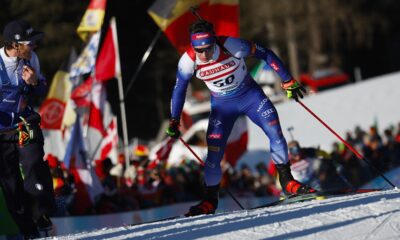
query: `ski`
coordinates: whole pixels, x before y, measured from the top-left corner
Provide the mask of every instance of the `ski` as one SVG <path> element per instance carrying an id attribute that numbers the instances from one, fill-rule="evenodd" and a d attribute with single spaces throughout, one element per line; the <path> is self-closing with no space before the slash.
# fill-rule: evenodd
<path id="1" fill-rule="evenodd" d="M 125 225 L 126 229 L 128 227 L 137 226 L 145 224 L 149 224 L 154 223 L 165 221 L 177 219 L 182 218 L 186 218 L 186 216 L 182 215 L 175 215 L 177 216 L 168 217 L 155 220 L 149 221 L 138 223 L 136 223 Z"/>
<path id="2" fill-rule="evenodd" d="M 319 191 L 313 193 L 303 194 L 296 194 L 290 195 L 275 201 L 252 208 L 250 209 L 256 209 L 280 205 L 290 204 L 300 202 L 315 200 L 321 200 L 329 198 L 341 196 L 343 195 L 358 194 L 377 191 L 379 191 L 382 189 L 360 189 L 356 190 L 348 189 L 341 189 L 337 190 L 333 190 Z"/>

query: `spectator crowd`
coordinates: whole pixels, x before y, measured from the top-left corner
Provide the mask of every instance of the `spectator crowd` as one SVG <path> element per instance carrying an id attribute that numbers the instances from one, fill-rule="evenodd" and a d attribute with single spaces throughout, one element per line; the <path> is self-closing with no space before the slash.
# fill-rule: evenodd
<path id="1" fill-rule="evenodd" d="M 93 204 L 86 205 L 81 201 L 83 197 L 79 190 L 79 182 L 74 174 L 55 158 L 48 159 L 53 178 L 57 204 L 57 216 L 65 216 L 99 214 L 103 214 L 143 209 L 187 201 L 194 201 L 200 199 L 202 194 L 202 166 L 192 159 L 182 159 L 180 166 L 167 166 L 164 161 L 156 165 L 150 163 L 148 149 L 140 144 L 134 151 L 134 157 L 130 160 L 128 168 L 125 167 L 125 160 L 122 154 L 117 164 L 113 164 L 110 159 L 103 160 L 95 169 L 104 191 L 95 198 Z M 379 175 L 369 164 L 361 160 L 341 142 L 335 142 L 330 152 L 315 148 L 302 147 L 298 141 L 290 141 L 288 145 L 292 174 L 298 180 L 308 184 L 318 190 L 356 189 Z M 380 134 L 376 126 L 372 126 L 366 131 L 357 126 L 353 132 L 346 132 L 345 140 L 367 159 L 372 164 L 383 173 L 400 166 L 400 122 L 397 127 L 389 127 Z M 249 197 L 278 196 L 282 194 L 272 161 L 266 161 L 257 165 L 255 170 L 244 164 L 237 166 L 231 166 L 227 161 L 222 162 L 223 174 L 222 187 L 227 188 L 238 197 Z"/>

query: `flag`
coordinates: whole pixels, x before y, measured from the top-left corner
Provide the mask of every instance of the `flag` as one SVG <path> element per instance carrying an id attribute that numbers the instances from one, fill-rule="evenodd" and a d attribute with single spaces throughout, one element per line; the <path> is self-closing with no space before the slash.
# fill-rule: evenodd
<path id="1" fill-rule="evenodd" d="M 90 94 L 92 89 L 93 79 L 90 75 L 84 82 L 79 85 L 73 90 L 71 94 L 71 98 L 74 102 L 77 107 L 89 107 L 90 103 Z"/>
<path id="2" fill-rule="evenodd" d="M 82 52 L 79 57 L 72 65 L 70 71 L 70 81 L 72 82 L 73 86 L 76 86 L 81 82 L 79 81 L 81 76 L 93 72 L 94 68 L 95 68 L 96 58 L 98 50 L 100 37 L 100 32 L 96 32 L 98 33 L 93 34 L 90 40 Z"/>
<path id="3" fill-rule="evenodd" d="M 121 72 L 120 71 L 119 52 L 117 35 L 116 22 L 115 17 L 111 18 L 109 27 L 107 31 L 103 42 L 98 54 L 95 69 L 95 77 L 97 81 L 104 81 L 120 77 Z"/>
<path id="4" fill-rule="evenodd" d="M 156 167 L 159 163 L 163 162 L 167 162 L 171 151 L 173 146 L 176 141 L 176 139 L 168 137 L 165 139 L 158 145 L 153 149 L 151 151 L 149 155 L 150 164 L 148 165 L 148 169 L 152 169 Z"/>
<path id="5" fill-rule="evenodd" d="M 71 50 L 71 52 L 68 61 L 64 62 L 53 78 L 46 100 L 42 104 L 39 109 L 39 112 L 41 116 L 41 126 L 45 140 L 44 144 L 45 160 L 50 156 L 55 157 L 59 160 L 64 158 L 65 150 L 67 143 L 64 129 L 69 123 L 71 118 L 74 119 L 75 113 L 68 105 L 69 98 L 71 93 L 72 85 L 69 79 L 69 72 L 71 64 L 77 59 L 75 50 Z"/>
<path id="6" fill-rule="evenodd" d="M 99 132 L 101 133 L 102 137 L 105 137 L 106 133 L 104 121 L 106 116 L 104 116 L 104 110 L 106 107 L 106 90 L 103 83 L 99 83 L 93 81 L 91 91 L 90 93 L 91 95 L 89 106 L 89 113 L 88 124 L 89 128 L 93 128 Z"/>
<path id="7" fill-rule="evenodd" d="M 41 121 L 41 129 L 61 129 L 62 125 L 62 122 L 67 102 L 70 96 L 72 87 L 71 83 L 69 80 L 69 70 L 71 65 L 77 58 L 75 50 L 71 50 L 71 52 L 68 61 L 62 64 L 61 68 L 57 71 L 53 79 L 46 99 L 40 107 L 39 112 L 42 118 Z"/>
<path id="8" fill-rule="evenodd" d="M 87 10 L 86 11 L 77 29 L 77 33 L 79 36 L 83 41 L 87 41 L 87 39 L 90 33 L 94 33 L 99 31 L 100 30 L 103 23 L 105 12 L 106 4 L 106 0 L 91 0 Z"/>
<path id="9" fill-rule="evenodd" d="M 101 170 L 102 161 L 109 157 L 113 163 L 117 163 L 117 142 L 115 141 L 110 145 L 110 139 L 117 138 L 116 131 L 116 122 L 113 123 L 113 116 L 110 105 L 106 99 L 106 90 L 103 82 L 120 76 L 120 69 L 117 36 L 115 18 L 111 18 L 109 27 L 104 38 L 103 44 L 99 47 L 100 31 L 94 35 L 86 48 L 86 54 L 82 54 L 82 58 L 80 62 L 74 65 L 71 74 L 74 77 L 78 77 L 83 74 L 92 73 L 83 83 L 76 86 L 71 95 L 71 99 L 73 99 L 77 107 L 83 107 L 89 109 L 84 116 L 84 123 L 87 125 L 86 140 L 88 156 L 89 161 L 96 163 L 96 172 L 100 177 L 104 175 Z"/>
<path id="10" fill-rule="evenodd" d="M 119 77 L 121 73 L 120 72 L 119 52 L 115 17 L 111 17 L 109 27 L 104 38 L 102 45 L 99 51 L 99 44 L 101 32 L 99 31 L 102 23 L 102 21 L 99 27 L 92 31 L 94 32 L 88 44 L 76 62 L 72 65 L 70 77 L 76 87 L 79 82 L 77 78 L 85 74 L 92 73 L 96 81 L 103 81 Z M 104 9 L 105 5 L 105 0 L 92 0 L 91 4 L 95 9 L 95 6 L 99 6 Z"/>
<path id="11" fill-rule="evenodd" d="M 114 164 L 116 164 L 118 160 L 118 134 L 117 129 L 118 131 L 117 122 L 117 117 L 113 116 L 111 121 L 107 128 L 106 129 L 106 135 L 102 142 L 101 148 L 100 146 L 101 152 L 100 159 L 110 158 Z"/>
<path id="12" fill-rule="evenodd" d="M 95 163 L 96 173 L 100 178 L 106 176 L 102 169 L 103 161 L 108 157 L 115 165 L 118 160 L 118 138 L 116 118 L 111 111 L 111 107 L 106 98 L 106 91 L 104 83 L 95 81 L 90 77 L 87 80 L 76 88 L 71 95 L 71 97 L 75 102 L 78 107 L 88 109 L 84 113 L 84 125 L 87 126 L 86 141 L 88 161 Z"/>
<path id="13" fill-rule="evenodd" d="M 39 110 L 42 117 L 42 121 L 41 123 L 45 140 L 44 148 L 46 160 L 49 156 L 56 157 L 58 161 L 64 159 L 65 151 L 69 137 L 70 128 L 75 123 L 76 115 L 71 98 L 71 90 L 78 85 L 82 75 L 90 73 L 94 68 L 100 33 L 93 35 L 85 48 L 78 58 L 76 56 L 75 50 L 71 55 L 67 64 L 64 66 L 56 73 L 51 85 L 47 98 L 44 102 Z"/>
<path id="14" fill-rule="evenodd" d="M 174 47 L 182 54 L 190 45 L 188 28 L 190 24 L 196 20 L 196 18 L 190 11 L 190 7 L 199 5 L 199 13 L 202 17 L 204 19 L 213 23 L 217 35 L 223 35 L 235 37 L 239 37 L 239 0 L 156 0 L 150 8 L 149 7 L 148 13 L 165 34 Z"/>
<path id="15" fill-rule="evenodd" d="M 73 167 L 81 169 L 85 169 L 87 168 L 85 143 L 83 137 L 83 136 L 80 119 L 78 116 L 77 119 L 74 124 L 71 131 L 71 136 L 69 142 L 67 146 L 66 153 L 64 157 L 64 165 L 68 168 Z"/>
<path id="16" fill-rule="evenodd" d="M 64 164 L 69 171 L 74 177 L 74 180 L 77 191 L 75 194 L 75 201 L 73 205 L 73 210 L 74 214 L 83 214 L 88 213 L 88 210 L 92 208 L 96 197 L 103 192 L 102 186 L 98 178 L 94 172 L 90 165 L 87 161 L 87 152 L 85 147 L 85 143 L 82 131 L 80 118 L 78 116 L 72 129 L 70 141 L 69 141 L 64 159 Z"/>
<path id="17" fill-rule="evenodd" d="M 84 124 L 88 126 L 87 140 L 89 156 L 89 160 L 103 160 L 103 157 L 110 157 L 108 156 L 100 155 L 102 151 L 104 152 L 101 147 L 103 143 L 109 136 L 109 134 L 115 135 L 117 130 L 115 116 L 112 114 L 111 107 L 107 100 L 106 91 L 105 87 L 103 83 L 94 81 L 92 77 L 90 77 L 80 85 L 75 88 L 71 95 L 71 99 L 73 99 L 77 107 L 89 109 L 84 112 L 88 115 L 84 117 Z M 112 161 L 116 164 L 117 158 L 116 157 L 112 157 Z"/>
<path id="18" fill-rule="evenodd" d="M 231 166 L 235 167 L 237 162 L 245 151 L 247 151 L 248 135 L 247 121 L 245 117 L 241 115 L 236 121 L 234 125 L 230 135 L 227 141 L 227 143 L 225 151 L 225 160 L 231 164 Z"/>

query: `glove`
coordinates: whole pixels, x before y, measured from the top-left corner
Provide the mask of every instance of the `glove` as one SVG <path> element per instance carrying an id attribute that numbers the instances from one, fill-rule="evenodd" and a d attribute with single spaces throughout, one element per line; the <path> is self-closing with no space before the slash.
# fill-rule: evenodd
<path id="1" fill-rule="evenodd" d="M 171 119 L 169 125 L 169 126 L 166 131 L 166 133 L 169 137 L 177 139 L 179 138 L 181 134 L 179 130 L 179 125 L 180 127 L 179 120 L 173 119 Z"/>
<path id="2" fill-rule="evenodd" d="M 281 83 L 281 86 L 286 92 L 288 98 L 290 99 L 292 98 L 298 101 L 298 97 L 303 98 L 303 93 L 306 93 L 306 91 L 304 87 L 298 83 L 295 79 L 291 79 L 290 81 Z"/>

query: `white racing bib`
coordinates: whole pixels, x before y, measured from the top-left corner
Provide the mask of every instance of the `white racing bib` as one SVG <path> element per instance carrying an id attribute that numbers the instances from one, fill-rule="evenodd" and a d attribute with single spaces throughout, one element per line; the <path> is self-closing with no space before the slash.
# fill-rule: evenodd
<path id="1" fill-rule="evenodd" d="M 247 71 L 243 58 L 238 59 L 226 54 L 218 49 L 220 55 L 216 61 L 211 63 L 202 64 L 201 62 L 196 62 L 197 64 L 196 78 L 204 81 L 207 86 L 211 91 L 220 95 L 224 95 L 233 92 L 238 88 L 245 78 Z"/>

